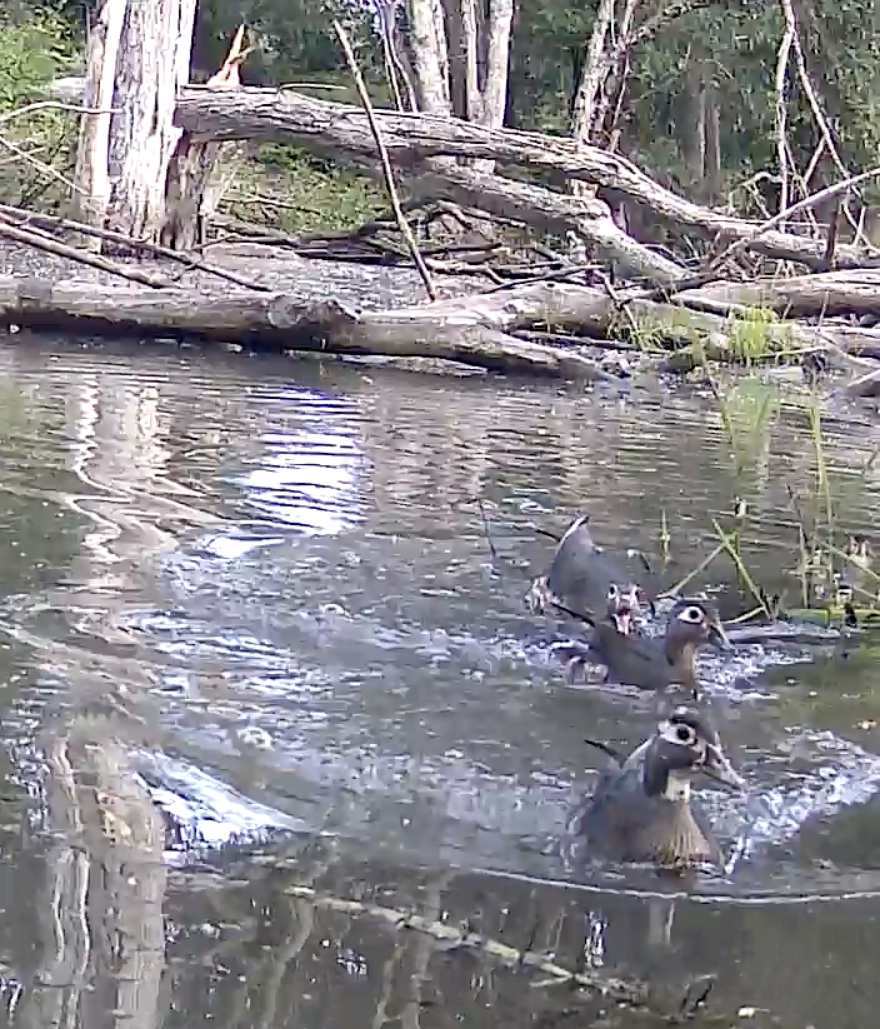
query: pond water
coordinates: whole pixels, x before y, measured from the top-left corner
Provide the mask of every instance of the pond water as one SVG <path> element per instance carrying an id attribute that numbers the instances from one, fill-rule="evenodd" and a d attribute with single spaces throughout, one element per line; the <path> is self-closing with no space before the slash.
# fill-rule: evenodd
<path id="1" fill-rule="evenodd" d="M 295 889 L 401 908 L 554 956 L 560 964 L 646 978 L 673 991 L 697 975 L 717 974 L 709 1011 L 787 1026 L 867 1026 L 880 999 L 874 958 L 880 947 L 880 655 L 869 637 L 824 645 L 745 644 L 728 657 L 701 656 L 702 674 L 728 751 L 753 788 L 742 801 L 707 790 L 704 800 L 732 861 L 727 876 L 705 876 L 689 886 L 613 866 L 579 882 L 564 870 L 555 847 L 569 807 L 594 779 L 597 757 L 582 743 L 586 734 L 635 746 L 656 723 L 655 703 L 611 685 L 566 686 L 552 648 L 572 627 L 528 615 L 522 601 L 530 576 L 544 570 L 553 546 L 533 526 L 561 532 L 575 512 L 589 511 L 597 539 L 656 553 L 663 515 L 671 535 L 671 583 L 714 548 L 713 516 L 727 525 L 738 494 L 750 501 L 744 546 L 768 587 L 792 589 L 798 544 L 788 490 L 813 491 L 814 449 L 806 416 L 785 398 L 772 428 L 750 440 L 748 468 L 737 474 L 715 400 L 688 385 L 661 393 L 588 393 L 520 383 L 149 347 L 91 347 L 18 335 L 0 350 L 0 545 L 4 574 L 0 611 L 2 673 L 0 1024 L 37 1026 L 243 1027 L 491 1024 L 521 1026 L 585 1019 L 590 1008 L 564 987 L 535 985 L 535 976 L 349 910 L 315 907 Z M 875 531 L 880 470 L 860 475 L 880 433 L 856 408 L 826 419 L 824 443 L 845 528 Z M 700 582 L 735 590 L 733 568 L 718 561 Z M 476 498 L 483 498 L 497 560 L 491 554 Z"/>

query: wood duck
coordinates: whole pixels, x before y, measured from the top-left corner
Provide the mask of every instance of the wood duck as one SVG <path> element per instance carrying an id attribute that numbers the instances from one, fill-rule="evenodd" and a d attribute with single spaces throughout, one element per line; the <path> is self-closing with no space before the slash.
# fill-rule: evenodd
<path id="1" fill-rule="evenodd" d="M 573 521 L 557 545 L 547 575 L 534 581 L 527 597 L 527 604 L 533 614 L 542 614 L 555 604 L 561 604 L 574 611 L 584 614 L 601 609 L 612 587 L 617 589 L 622 610 L 626 607 L 630 614 L 630 620 L 638 618 L 642 612 L 641 599 L 645 598 L 650 606 L 650 599 L 635 578 L 610 555 L 595 543 L 587 527 L 588 516 L 580 516 Z"/>
<path id="2" fill-rule="evenodd" d="M 622 862 L 650 862 L 665 868 L 683 869 L 703 864 L 723 865 L 723 854 L 704 813 L 691 798 L 692 782 L 701 775 L 733 791 L 745 791 L 746 781 L 733 769 L 723 750 L 719 734 L 703 715 L 690 707 L 678 707 L 660 724 L 654 734 L 626 757 L 607 744 L 591 740 L 585 741 L 603 751 L 610 759 L 608 766 L 602 770 L 594 792 L 574 809 L 567 824 L 563 850 L 570 863 L 581 864 L 594 855 Z"/>
<path id="3" fill-rule="evenodd" d="M 588 648 L 578 648 L 567 664 L 566 673 L 569 682 L 573 682 L 591 659 L 603 663 L 607 669 L 606 681 L 614 681 L 647 690 L 662 691 L 672 685 L 681 685 L 698 700 L 699 690 L 695 661 L 696 650 L 702 645 L 711 645 L 721 650 L 731 650 L 732 646 L 722 625 L 717 610 L 706 601 L 697 599 L 679 599 L 668 614 L 665 634 L 661 637 L 645 637 L 626 631 L 629 621 L 628 601 L 622 600 L 616 588 L 612 587 L 608 594 L 605 619 L 597 620 L 562 607 L 564 612 L 586 621 L 594 627 Z"/>

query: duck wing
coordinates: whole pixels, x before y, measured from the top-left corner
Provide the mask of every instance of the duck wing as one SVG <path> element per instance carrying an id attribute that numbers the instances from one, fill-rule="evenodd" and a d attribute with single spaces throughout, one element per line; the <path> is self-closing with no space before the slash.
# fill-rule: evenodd
<path id="1" fill-rule="evenodd" d="M 587 527 L 587 516 L 582 516 L 574 521 L 563 536 L 554 554 L 547 577 L 547 583 L 550 593 L 567 607 L 579 612 L 592 612 L 604 610 L 609 590 L 613 584 L 624 590 L 637 582 L 605 551 L 596 545 Z"/>
<path id="2" fill-rule="evenodd" d="M 592 645 L 598 657 L 608 668 L 610 677 L 621 684 L 633 685 L 645 689 L 664 689 L 672 683 L 672 669 L 667 659 L 663 643 L 660 639 L 633 634 L 623 635 L 610 622 L 602 621 L 594 626 Z"/>

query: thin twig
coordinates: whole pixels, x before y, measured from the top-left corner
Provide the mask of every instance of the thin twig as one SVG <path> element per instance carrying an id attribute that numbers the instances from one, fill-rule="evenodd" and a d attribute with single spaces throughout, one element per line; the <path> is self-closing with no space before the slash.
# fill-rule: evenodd
<path id="1" fill-rule="evenodd" d="M 716 560 L 725 549 L 723 545 L 719 543 L 712 552 L 705 557 L 693 570 L 685 575 L 681 580 L 668 590 L 665 591 L 658 599 L 665 597 L 675 597 L 715 560 Z"/>
<path id="2" fill-rule="evenodd" d="M 880 583 L 880 575 L 869 566 L 862 563 L 853 555 L 848 554 L 830 543 L 822 540 L 817 540 L 817 546 L 835 556 L 845 561 L 866 575 L 875 582 Z"/>
<path id="3" fill-rule="evenodd" d="M 414 931 L 467 948 L 481 951 L 510 966 L 527 966 L 541 971 L 555 980 L 595 992 L 622 1002 L 641 1005 L 647 1002 L 649 995 L 645 985 L 594 972 L 583 971 L 573 972 L 549 960 L 546 956 L 527 950 L 519 950 L 479 933 L 463 931 L 458 927 L 403 910 L 318 893 L 315 889 L 305 886 L 291 886 L 285 891 L 290 895 L 308 900 L 319 907 L 351 915 L 366 915 L 382 919 L 396 928 Z"/>
<path id="4" fill-rule="evenodd" d="M 59 172 L 53 167 L 31 156 L 29 152 L 25 151 L 0 134 L 0 146 L 4 147 L 26 163 L 30 164 L 42 173 L 58 181 L 74 192 L 84 193 L 84 190 L 73 181 Z"/>
<path id="5" fill-rule="evenodd" d="M 18 117 L 44 109 L 56 109 L 73 113 L 93 115 L 102 114 L 113 114 L 118 112 L 118 108 L 103 109 L 72 105 L 58 101 L 39 101 L 19 108 L 0 117 L 0 126 Z"/>
<path id="6" fill-rule="evenodd" d="M 494 542 L 492 538 L 487 515 L 485 509 L 482 498 L 477 497 L 477 503 L 481 518 L 486 539 L 489 547 L 493 562 L 497 562 L 499 558 Z"/>
<path id="7" fill-rule="evenodd" d="M 59 257 L 66 258 L 150 287 L 156 289 L 167 288 L 172 284 L 167 278 L 147 273 L 135 268 L 131 268 L 101 256 L 64 244 L 45 234 L 23 230 L 0 218 L 0 235 Z"/>
<path id="8" fill-rule="evenodd" d="M 200 259 L 193 258 L 165 246 L 134 238 L 125 234 L 106 229 L 90 226 L 74 220 L 30 212 L 10 205 L 0 204 L 0 215 L 9 218 L 15 218 L 28 223 L 77 232 L 157 255 L 187 266 L 191 270 L 198 270 L 224 279 L 247 288 L 258 291 L 273 292 L 272 288 L 256 281 L 243 277 Z"/>
<path id="9" fill-rule="evenodd" d="M 795 29 L 794 42 L 795 59 L 799 80 L 820 133 L 820 148 L 827 150 L 840 175 L 847 179 L 851 173 L 844 163 L 835 144 L 830 127 L 808 73 L 802 45 L 798 34 Z M 863 239 L 859 224 L 844 203 L 844 213 L 850 225 L 856 232 L 855 242 L 857 246 Z M 794 7 L 791 0 L 780 0 L 786 20 L 796 26 Z"/>
<path id="10" fill-rule="evenodd" d="M 724 532 L 717 520 L 713 518 L 713 526 L 722 547 L 734 563 L 741 578 L 769 620 L 774 620 L 774 616 L 768 605 L 764 592 L 757 587 L 736 548 L 731 541 L 731 535 Z"/>
<path id="11" fill-rule="evenodd" d="M 710 268 L 715 268 L 735 254 L 744 250 L 760 236 L 776 228 L 782 223 L 796 214 L 816 206 L 824 201 L 845 193 L 864 182 L 880 177 L 880 165 L 867 171 L 843 180 L 833 185 L 821 190 L 781 211 L 758 226 L 748 234 L 735 241 L 710 262 Z"/>
<path id="12" fill-rule="evenodd" d="M 431 275 L 422 258 L 411 229 L 402 211 L 389 156 L 383 140 L 363 78 L 355 58 L 347 33 L 339 21 L 334 19 L 333 26 L 339 38 L 359 95 L 379 153 L 386 187 L 393 210 L 400 230 L 405 239 L 413 261 L 424 283 L 427 292 L 431 300 L 435 300 L 437 296 Z"/>

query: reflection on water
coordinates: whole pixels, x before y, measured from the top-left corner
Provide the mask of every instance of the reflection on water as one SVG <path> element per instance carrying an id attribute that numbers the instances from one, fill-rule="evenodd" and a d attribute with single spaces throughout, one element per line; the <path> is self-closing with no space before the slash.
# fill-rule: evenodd
<path id="1" fill-rule="evenodd" d="M 555 845 L 569 808 L 594 775 L 585 734 L 634 745 L 656 720 L 655 700 L 612 687 L 565 688 L 553 647 L 568 629 L 528 616 L 521 601 L 529 576 L 546 562 L 551 546 L 532 527 L 563 528 L 574 511 L 589 510 L 599 538 L 656 553 L 662 516 L 671 528 L 671 582 L 712 549 L 711 516 L 725 517 L 741 488 L 712 402 L 691 393 L 626 398 L 527 386 L 151 349 L 89 352 L 20 338 L 0 353 L 5 385 L 0 421 L 0 535 L 6 586 L 0 607 L 4 691 L 0 897 L 8 915 L 1 937 L 7 1022 L 29 1026 L 107 1024 L 362 1025 L 366 1004 L 375 1027 L 396 1019 L 415 1025 L 492 1017 L 523 1025 L 562 1017 L 572 1002 L 476 950 L 435 949 L 429 935 L 400 936 L 372 916 L 314 906 L 295 886 L 423 913 L 578 966 L 661 977 L 667 984 L 718 972 L 718 1004 L 770 1009 L 784 1024 L 861 1025 L 878 992 L 867 957 L 880 943 L 874 920 L 880 904 L 876 652 L 870 645 L 745 643 L 729 661 L 701 655 L 701 668 L 727 747 L 754 787 L 742 800 L 707 791 L 704 801 L 732 856 L 727 877 L 704 877 L 689 891 L 639 870 L 597 869 L 586 882 L 568 882 Z M 794 538 L 787 491 L 814 473 L 806 420 L 786 406 L 773 433 L 755 439 L 745 477 L 753 514 L 745 542 L 771 590 L 790 582 Z M 852 526 L 873 527 L 878 473 L 859 475 L 877 430 L 839 420 L 829 426 L 828 454 Z M 475 498 L 484 498 L 500 563 L 493 563 Z"/>

